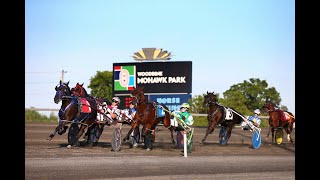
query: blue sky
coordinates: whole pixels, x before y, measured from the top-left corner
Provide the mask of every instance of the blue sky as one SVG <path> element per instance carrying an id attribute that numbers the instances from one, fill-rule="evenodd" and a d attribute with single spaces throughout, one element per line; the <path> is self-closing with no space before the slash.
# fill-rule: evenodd
<path id="1" fill-rule="evenodd" d="M 82 83 L 90 91 L 87 87 L 92 77 L 99 71 L 112 71 L 112 63 L 129 62 L 137 62 L 132 58 L 132 54 L 143 48 L 154 47 L 169 51 L 173 55 L 171 61 L 192 61 L 193 67 L 192 92 L 193 96 L 213 91 L 221 95 L 233 85 L 254 78 L 267 81 L 270 87 L 275 87 L 280 94 L 282 100 L 281 104 L 287 106 L 295 115 L 295 0 L 200 0 L 196 1 L 180 0 L 168 0 L 156 1 L 138 0 L 134 1 L 126 0 L 119 1 L 113 0 L 97 0 L 93 1 L 81 0 L 26 0 L 25 7 L 25 107 L 50 108 L 60 108 L 60 104 L 54 104 L 53 99 L 55 92 L 54 88 L 59 82 L 63 70 L 67 71 L 64 76 L 64 81 L 70 81 L 70 85 L 74 86 L 77 82 Z"/>

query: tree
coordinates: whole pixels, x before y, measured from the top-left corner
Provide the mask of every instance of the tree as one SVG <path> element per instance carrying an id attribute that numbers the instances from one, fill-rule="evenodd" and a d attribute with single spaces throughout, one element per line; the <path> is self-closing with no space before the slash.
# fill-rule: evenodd
<path id="1" fill-rule="evenodd" d="M 112 97 L 112 88 L 113 76 L 113 72 L 109 71 L 97 71 L 97 74 L 93 77 L 90 78 L 90 83 L 88 87 L 91 88 L 91 96 L 109 99 L 113 98 Z"/>
<path id="2" fill-rule="evenodd" d="M 250 114 L 251 112 L 245 104 L 246 104 L 246 99 L 244 95 L 239 91 L 231 91 L 229 90 L 224 93 L 224 98 L 222 99 L 221 97 L 220 102 L 220 103 L 227 107 L 229 107 L 233 108 L 239 112 L 243 114 Z"/>
<path id="3" fill-rule="evenodd" d="M 206 108 L 203 107 L 204 95 L 197 95 L 192 98 L 190 100 L 189 98 L 190 110 L 193 114 L 194 113 L 206 113 Z"/>
<path id="4" fill-rule="evenodd" d="M 208 107 L 204 107 L 203 105 L 204 97 L 206 94 L 201 94 L 203 95 L 197 95 L 192 98 L 188 101 L 190 105 L 190 112 L 195 113 L 207 113 L 207 111 Z M 220 94 L 216 93 L 217 99 L 219 102 L 219 95 Z"/>
<path id="5" fill-rule="evenodd" d="M 280 108 L 281 110 L 288 111 L 288 110 L 287 106 L 281 105 Z"/>
<path id="6" fill-rule="evenodd" d="M 261 81 L 259 78 L 252 78 L 248 80 L 250 81 L 243 80 L 245 82 L 236 84 L 230 87 L 231 88 L 223 93 L 224 97 L 221 101 L 223 105 L 232 107 L 239 111 L 241 113 L 247 114 L 248 113 L 252 113 L 254 109 L 258 109 L 257 108 L 261 109 L 267 99 L 268 99 L 272 100 L 278 107 L 281 101 L 280 94 L 276 91 L 277 90 L 273 87 L 268 88 L 268 83 L 264 80 Z"/>

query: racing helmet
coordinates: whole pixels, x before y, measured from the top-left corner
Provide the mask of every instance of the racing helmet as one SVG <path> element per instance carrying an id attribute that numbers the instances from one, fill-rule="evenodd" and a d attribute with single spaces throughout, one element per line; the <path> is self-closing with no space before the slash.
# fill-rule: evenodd
<path id="1" fill-rule="evenodd" d="M 254 112 L 256 114 L 260 115 L 260 110 L 259 109 L 255 109 Z"/>
<path id="2" fill-rule="evenodd" d="M 182 109 L 184 107 L 188 109 L 190 108 L 190 105 L 187 103 L 183 103 L 181 106 Z"/>
<path id="3" fill-rule="evenodd" d="M 120 103 L 120 98 L 118 97 L 114 97 L 113 96 L 112 101 L 116 101 L 119 105 Z"/>

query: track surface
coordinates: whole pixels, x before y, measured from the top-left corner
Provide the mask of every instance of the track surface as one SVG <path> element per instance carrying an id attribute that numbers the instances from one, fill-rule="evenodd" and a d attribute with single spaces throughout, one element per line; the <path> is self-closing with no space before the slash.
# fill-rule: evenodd
<path id="1" fill-rule="evenodd" d="M 262 143 L 259 149 L 253 149 L 251 146 L 251 139 L 252 135 L 250 131 L 244 131 L 238 127 L 234 127 L 227 146 L 222 146 L 219 144 L 218 135 L 220 128 L 216 128 L 213 133 L 208 136 L 204 144 L 199 144 L 206 131 L 206 128 L 195 128 L 194 137 L 193 152 L 184 158 L 181 149 L 171 143 L 171 136 L 169 130 L 160 126 L 157 132 L 153 151 L 147 151 L 142 149 L 143 145 L 139 144 L 138 148 L 129 148 L 128 143 L 123 143 L 119 152 L 115 152 L 111 151 L 111 128 L 105 127 L 104 131 L 99 141 L 98 145 L 91 148 L 85 147 L 77 147 L 67 148 L 67 133 L 60 135 L 57 134 L 51 141 L 45 140 L 55 128 L 56 124 L 40 123 L 25 123 L 25 179 L 126 179 L 167 179 L 295 179 L 295 145 L 290 143 L 286 139 L 286 132 L 284 138 L 282 145 L 271 145 L 271 135 L 267 142 L 265 138 L 267 133 L 267 129 L 262 129 Z M 123 125 L 122 130 L 123 138 L 129 130 L 129 125 Z M 295 139 L 295 129 L 292 134 L 293 139 Z"/>

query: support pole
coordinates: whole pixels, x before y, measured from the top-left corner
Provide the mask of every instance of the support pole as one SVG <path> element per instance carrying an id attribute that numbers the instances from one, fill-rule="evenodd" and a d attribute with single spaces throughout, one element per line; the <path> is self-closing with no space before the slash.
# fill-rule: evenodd
<path id="1" fill-rule="evenodd" d="M 187 131 L 184 130 L 183 132 L 184 142 L 184 157 L 187 157 Z"/>

